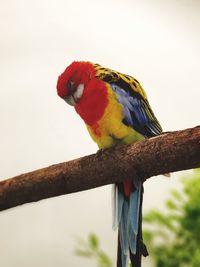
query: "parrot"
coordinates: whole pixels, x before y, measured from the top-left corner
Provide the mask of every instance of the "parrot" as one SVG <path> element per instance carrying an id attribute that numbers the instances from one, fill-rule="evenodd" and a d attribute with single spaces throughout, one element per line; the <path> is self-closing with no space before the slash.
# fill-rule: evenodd
<path id="1" fill-rule="evenodd" d="M 133 77 L 88 61 L 75 61 L 70 64 L 58 78 L 57 83 L 57 94 L 67 103 L 75 108 L 75 110 L 83 120 L 91 137 L 97 145 L 100 151 L 116 145 L 129 144 L 162 134 L 162 129 L 149 104 L 146 93 L 138 81 Z M 127 267 L 130 260 L 133 267 L 141 267 L 141 256 L 148 256 L 148 252 L 142 238 L 142 212 L 143 190 L 143 182 L 141 178 L 129 176 L 123 182 L 119 182 L 113 185 L 113 228 L 118 230 L 117 267 Z"/>

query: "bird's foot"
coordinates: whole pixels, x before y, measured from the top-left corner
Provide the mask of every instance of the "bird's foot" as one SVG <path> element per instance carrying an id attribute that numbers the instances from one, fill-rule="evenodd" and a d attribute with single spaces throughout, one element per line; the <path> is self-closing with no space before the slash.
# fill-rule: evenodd
<path id="1" fill-rule="evenodd" d="M 99 149 L 96 153 L 95 157 L 99 160 L 101 161 L 103 157 L 103 153 L 104 149 Z"/>

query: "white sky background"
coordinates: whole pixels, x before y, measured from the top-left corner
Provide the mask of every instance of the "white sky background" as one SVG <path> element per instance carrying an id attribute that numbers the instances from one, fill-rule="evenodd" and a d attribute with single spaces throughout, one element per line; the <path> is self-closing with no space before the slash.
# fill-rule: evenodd
<path id="1" fill-rule="evenodd" d="M 128 1 L 100 0 L 50 1 L 44 0 L 30 1 L 20 0 L 16 1 L 6 0 L 0 2 L 0 123 L 1 127 L 0 136 L 1 166 L 0 177 L 4 179 L 25 172 L 96 152 L 97 148 L 90 138 L 83 123 L 74 110 L 56 96 L 56 77 L 74 60 L 89 60 L 133 76 L 141 82 L 149 97 L 150 103 L 165 130 L 176 130 L 198 125 L 200 117 L 199 101 L 200 97 L 200 77 L 199 73 L 200 51 L 200 1 L 146 1 Z M 0 213 L 0 266 L 5 267 L 38 267 L 91 266 L 95 264 L 73 256 L 74 236 L 86 237 L 89 232 L 94 231 L 101 237 L 102 245 L 114 259 L 116 251 L 116 234 L 111 231 L 111 207 L 110 186 L 52 199 L 45 200 L 35 204 L 30 204 Z M 148 210 L 152 207 L 162 208 L 164 199 L 168 197 L 168 189 L 174 186 L 179 186 L 177 179 L 178 175 L 173 175 L 171 179 L 160 177 L 149 180 L 145 186 L 144 211 Z"/>

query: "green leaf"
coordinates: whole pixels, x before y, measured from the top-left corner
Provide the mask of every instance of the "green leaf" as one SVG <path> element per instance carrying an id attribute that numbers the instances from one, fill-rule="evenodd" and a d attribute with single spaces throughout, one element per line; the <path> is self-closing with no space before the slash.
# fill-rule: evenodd
<path id="1" fill-rule="evenodd" d="M 79 257 L 91 258 L 95 259 L 99 267 L 113 267 L 112 262 L 109 256 L 102 250 L 100 248 L 99 240 L 96 234 L 92 233 L 91 232 L 88 236 L 88 238 L 87 242 L 79 238 L 75 238 L 78 242 L 78 247 L 75 251 L 76 255 L 81 256 Z"/>
<path id="2" fill-rule="evenodd" d="M 154 210 L 152 210 L 152 211 L 145 215 L 144 217 L 144 221 L 150 223 L 154 223 L 154 224 L 156 223 L 163 227 L 165 227 L 172 230 L 174 227 L 172 221 L 174 220 L 169 216 L 165 215 L 158 211 Z"/>
<path id="3" fill-rule="evenodd" d="M 172 197 L 178 201 L 178 202 L 182 202 L 183 201 L 183 197 L 181 193 L 176 190 L 173 190 L 169 193 L 171 193 Z"/>
<path id="4" fill-rule="evenodd" d="M 99 247 L 99 241 L 97 236 L 93 233 L 92 233 L 90 235 L 89 233 L 88 239 L 89 241 L 89 245 L 93 250 L 97 250 Z"/>
<path id="5" fill-rule="evenodd" d="M 101 251 L 100 250 L 98 254 L 99 260 L 99 266 L 102 267 L 112 267 L 112 262 L 105 252 Z"/>
<path id="6" fill-rule="evenodd" d="M 75 251 L 76 255 L 89 258 L 89 256 L 90 258 L 93 254 L 94 253 L 88 250 L 76 249 Z"/>
<path id="7" fill-rule="evenodd" d="M 177 210 L 178 208 L 176 204 L 174 204 L 176 203 L 172 201 L 174 200 L 167 200 L 165 203 L 167 208 L 173 211 L 173 210 Z"/>

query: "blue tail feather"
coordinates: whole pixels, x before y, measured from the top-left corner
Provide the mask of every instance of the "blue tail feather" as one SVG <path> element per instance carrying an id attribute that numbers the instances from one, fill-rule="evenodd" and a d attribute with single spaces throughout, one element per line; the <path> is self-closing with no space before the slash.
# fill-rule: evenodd
<path id="1" fill-rule="evenodd" d="M 113 185 L 112 192 L 113 209 L 113 222 L 112 226 L 115 231 L 118 228 L 120 220 L 121 220 L 122 212 L 124 201 L 124 197 L 123 193 L 119 191 L 117 185 Z"/>
<path id="2" fill-rule="evenodd" d="M 129 248 L 128 235 L 129 235 L 128 230 L 128 210 L 129 208 L 128 203 L 125 199 L 123 206 L 122 215 L 120 222 L 119 229 L 120 227 L 120 238 L 121 250 L 123 254 L 128 255 Z"/>
<path id="3" fill-rule="evenodd" d="M 118 210 L 115 211 L 115 218 L 114 220 L 119 227 L 119 238 L 120 244 L 121 250 L 120 248 L 121 253 L 120 258 L 121 256 L 121 267 L 128 267 L 129 252 L 136 255 L 137 247 L 137 239 L 139 226 L 140 208 L 140 203 L 142 191 L 142 182 L 138 179 L 134 185 L 134 190 L 127 199 L 116 184 L 116 197 L 115 199 L 117 203 L 114 207 Z"/>
<path id="4" fill-rule="evenodd" d="M 138 231 L 139 217 L 140 208 L 141 190 L 141 183 L 140 181 L 140 186 L 134 190 L 131 194 L 129 198 L 129 212 L 130 210 L 129 217 L 130 221 L 133 232 L 137 235 Z"/>
<path id="5" fill-rule="evenodd" d="M 131 227 L 129 230 L 129 247 L 132 254 L 136 254 L 137 244 L 137 234 L 134 233 Z"/>
<path id="6" fill-rule="evenodd" d="M 128 267 L 129 259 L 128 255 L 126 255 L 122 253 L 121 254 L 121 263 L 123 267 Z"/>
<path id="7" fill-rule="evenodd" d="M 113 183 L 112 190 L 112 220 L 113 218 L 112 222 L 112 226 L 113 230 L 116 230 L 118 226 L 117 218 L 118 214 L 117 215 L 118 197 L 117 192 L 118 190 L 116 185 L 114 184 Z"/>

